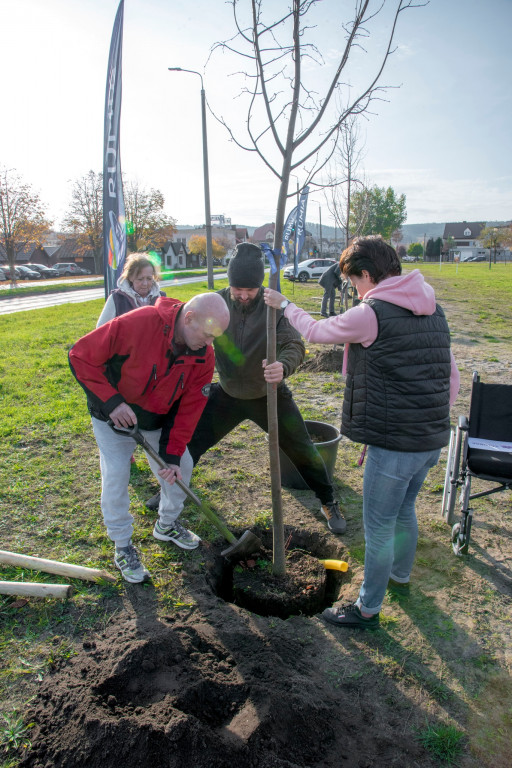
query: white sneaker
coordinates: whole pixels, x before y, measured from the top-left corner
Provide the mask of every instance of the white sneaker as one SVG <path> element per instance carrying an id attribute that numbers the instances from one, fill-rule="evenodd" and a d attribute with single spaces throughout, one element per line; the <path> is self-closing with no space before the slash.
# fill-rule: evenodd
<path id="1" fill-rule="evenodd" d="M 126 548 L 116 548 L 114 562 L 115 566 L 120 570 L 122 575 L 125 580 L 131 583 L 140 583 L 151 579 L 151 575 L 141 562 L 139 554 L 137 550 L 133 544 L 129 544 Z"/>
<path id="2" fill-rule="evenodd" d="M 177 520 L 171 525 L 165 528 L 158 520 L 154 526 L 153 535 L 156 539 L 163 541 L 171 541 L 175 543 L 180 547 L 187 550 L 191 550 L 197 548 L 201 540 L 196 534 L 182 526 L 180 522 Z"/>

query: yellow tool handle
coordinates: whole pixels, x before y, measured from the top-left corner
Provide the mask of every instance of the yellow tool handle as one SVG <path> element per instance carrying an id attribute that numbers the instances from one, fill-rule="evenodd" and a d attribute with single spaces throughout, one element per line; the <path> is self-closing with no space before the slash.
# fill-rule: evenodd
<path id="1" fill-rule="evenodd" d="M 349 566 L 347 562 L 342 560 L 325 559 L 319 561 L 324 565 L 325 569 L 336 570 L 343 572 L 347 572 Z"/>

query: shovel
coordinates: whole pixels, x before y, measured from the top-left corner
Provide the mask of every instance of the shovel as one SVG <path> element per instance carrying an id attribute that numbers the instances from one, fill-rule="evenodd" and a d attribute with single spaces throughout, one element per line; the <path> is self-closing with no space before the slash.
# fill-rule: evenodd
<path id="1" fill-rule="evenodd" d="M 221 552 L 222 556 L 229 558 L 242 556 L 256 552 L 262 547 L 262 542 L 255 534 L 247 529 L 238 540 L 220 518 L 203 502 L 197 496 L 183 481 L 176 478 L 175 482 L 178 486 L 197 506 L 206 519 L 210 521 L 231 545 Z M 151 446 L 140 432 L 137 424 L 131 427 L 116 427 L 112 421 L 108 420 L 109 426 L 118 434 L 132 437 L 158 464 L 163 469 L 167 469 L 168 465 Z"/>

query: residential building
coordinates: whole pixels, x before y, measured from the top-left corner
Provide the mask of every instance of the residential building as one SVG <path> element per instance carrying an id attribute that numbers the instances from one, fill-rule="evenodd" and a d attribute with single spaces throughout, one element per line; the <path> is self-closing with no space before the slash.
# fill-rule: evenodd
<path id="1" fill-rule="evenodd" d="M 92 249 L 86 248 L 79 244 L 79 237 L 67 236 L 57 249 L 52 253 L 49 266 L 58 263 L 74 263 L 83 268 L 89 270 L 92 274 L 96 274 L 96 268 L 94 256 Z M 32 261 L 37 262 L 34 257 Z"/>
<path id="2" fill-rule="evenodd" d="M 186 246 L 185 238 L 182 240 L 174 241 L 176 240 L 169 241 L 162 247 L 162 270 L 191 269 L 198 269 L 201 265 L 201 258 L 199 254 L 193 254 L 189 252 Z"/>
<path id="3" fill-rule="evenodd" d="M 29 262 L 41 264 L 46 266 L 50 264 L 50 256 L 47 251 L 43 246 L 33 243 L 29 243 L 16 253 L 15 261 L 16 265 L 23 265 Z M 8 264 L 7 254 L 3 246 L 0 243 L 0 266 L 3 264 Z"/>

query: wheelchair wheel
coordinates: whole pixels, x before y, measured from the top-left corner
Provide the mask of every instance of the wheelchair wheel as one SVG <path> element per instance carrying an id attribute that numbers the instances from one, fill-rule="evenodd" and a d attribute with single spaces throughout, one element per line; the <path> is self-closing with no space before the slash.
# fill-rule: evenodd
<path id="1" fill-rule="evenodd" d="M 456 519 L 454 513 L 459 483 L 459 478 L 461 458 L 465 436 L 465 433 L 459 426 L 455 432 L 451 432 L 446 469 L 442 503 L 442 513 L 448 525 L 453 525 Z"/>
<path id="2" fill-rule="evenodd" d="M 451 535 L 452 547 L 455 555 L 460 556 L 468 554 L 470 537 L 471 523 L 471 517 L 467 516 L 465 520 L 465 525 L 461 522 L 457 523 L 453 526 Z"/>
<path id="3" fill-rule="evenodd" d="M 442 514 L 445 520 L 449 524 L 453 524 L 454 520 L 451 519 L 455 503 L 455 494 L 450 493 L 451 489 L 451 480 L 453 464 L 454 447 L 455 439 L 455 432 L 452 430 L 450 434 L 450 438 L 447 457 L 442 502 Z"/>

